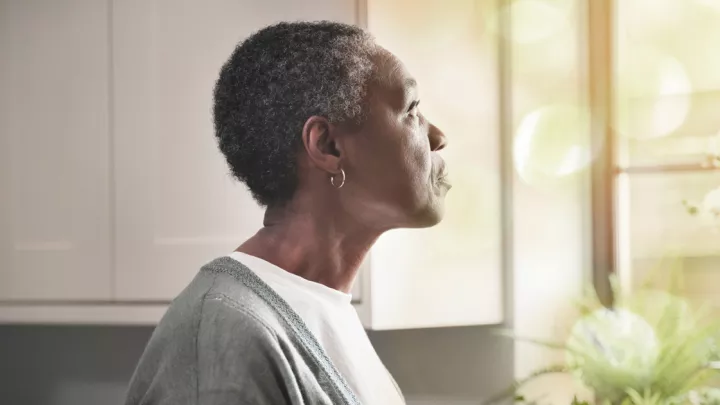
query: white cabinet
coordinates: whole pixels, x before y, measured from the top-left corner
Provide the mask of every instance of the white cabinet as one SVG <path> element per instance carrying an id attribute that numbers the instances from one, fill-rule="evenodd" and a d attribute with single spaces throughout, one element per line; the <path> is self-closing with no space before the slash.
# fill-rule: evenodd
<path id="1" fill-rule="evenodd" d="M 212 122 L 212 90 L 219 71 L 237 43 L 255 30 L 279 20 L 331 20 L 353 23 L 365 21 L 381 42 L 406 60 L 428 95 L 423 104 L 449 136 L 457 152 L 448 151 L 446 159 L 460 174 L 448 199 L 447 222 L 431 230 L 397 231 L 383 237 L 365 264 L 354 290 L 358 310 L 367 328 L 384 329 L 498 323 L 502 316 L 501 304 L 498 164 L 495 92 L 487 90 L 494 71 L 493 49 L 488 41 L 465 34 L 482 21 L 477 13 L 455 27 L 456 14 L 436 13 L 426 4 L 421 15 L 400 21 L 410 7 L 391 7 L 379 1 L 345 0 L 228 0 L 194 1 L 187 0 L 39 1 L 0 0 L 0 49 L 9 62 L 3 61 L 0 126 L 3 142 L 0 180 L 4 195 L 0 202 L 3 225 L 0 229 L 0 322 L 155 323 L 167 305 L 207 261 L 229 252 L 261 226 L 263 213 L 242 185 L 233 180 L 216 145 Z M 448 43 L 434 44 L 431 61 L 413 45 L 432 19 L 443 19 L 443 38 L 461 38 L 463 58 L 448 62 L 465 70 L 455 71 L 440 62 L 449 58 Z M 478 70 L 482 80 L 467 81 L 451 95 L 445 82 Z M 21 300 L 54 299 L 45 306 L 23 306 Z M 467 130 L 483 119 L 484 135 Z M 435 1 L 435 9 L 443 10 L 443 2 Z"/>
<path id="2" fill-rule="evenodd" d="M 100 322 L 107 316 L 109 322 L 151 322 L 207 260 L 230 251 L 261 226 L 262 213 L 242 186 L 232 180 L 215 143 L 211 118 L 212 87 L 221 66 L 239 40 L 260 28 L 277 21 L 326 19 L 355 24 L 358 4 L 353 0 L 214 0 L 210 1 L 130 0 L 99 1 L 83 0 L 0 0 L 0 191 L 0 304 L 0 321 Z"/>
<path id="3" fill-rule="evenodd" d="M 15 300 L 37 301 L 46 300 L 105 300 L 111 298 L 110 241 L 111 237 L 109 202 L 110 189 L 108 84 L 109 80 L 109 26 L 107 2 L 75 0 L 0 0 L 0 301 Z"/>
<path id="4" fill-rule="evenodd" d="M 355 15 L 354 1 L 315 0 L 301 2 L 244 0 L 180 1 L 168 0 L 125 0 L 114 3 L 113 51 L 114 132 L 116 251 L 115 298 L 119 300 L 166 301 L 174 297 L 209 259 L 228 253 L 262 226 L 262 212 L 241 184 L 233 180 L 216 144 L 212 122 L 212 89 L 221 67 L 239 41 L 258 29 L 281 20 L 325 18 L 352 23 Z"/>

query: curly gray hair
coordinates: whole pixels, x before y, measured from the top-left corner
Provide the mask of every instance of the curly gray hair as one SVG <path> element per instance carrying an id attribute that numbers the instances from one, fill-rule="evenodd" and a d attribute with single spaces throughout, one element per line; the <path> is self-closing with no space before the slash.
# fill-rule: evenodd
<path id="1" fill-rule="evenodd" d="M 320 22 L 284 22 L 261 29 L 239 44 L 222 69 L 214 90 L 214 124 L 219 146 L 234 176 L 246 184 L 256 200 L 263 206 L 281 205 L 291 199 L 298 185 L 297 166 L 297 154 L 302 143 L 301 133 L 306 120 L 312 116 L 323 116 L 333 123 L 361 124 L 366 114 L 366 91 L 374 71 L 372 59 L 376 46 L 372 37 L 360 28 L 345 24 L 324 21 Z"/>

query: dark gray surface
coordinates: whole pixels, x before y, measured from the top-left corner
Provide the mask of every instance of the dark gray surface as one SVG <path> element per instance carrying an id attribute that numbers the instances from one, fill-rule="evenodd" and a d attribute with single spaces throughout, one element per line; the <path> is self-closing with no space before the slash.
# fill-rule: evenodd
<path id="1" fill-rule="evenodd" d="M 95 327 L 73 326 L 0 326 L 0 403 L 4 405 L 73 405 L 120 404 L 129 379 L 152 331 L 150 327 Z"/>
<path id="2" fill-rule="evenodd" d="M 8 405 L 112 405 L 121 403 L 128 380 L 153 328 L 147 327 L 27 326 L 0 326 L 0 404 Z M 461 400 L 479 399 L 508 385 L 512 378 L 512 345 L 491 335 L 488 327 L 468 327 L 384 332 L 371 332 L 371 338 L 381 356 L 403 390 L 411 405 L 416 400 L 429 399 L 421 403 L 435 404 L 466 403 Z"/>

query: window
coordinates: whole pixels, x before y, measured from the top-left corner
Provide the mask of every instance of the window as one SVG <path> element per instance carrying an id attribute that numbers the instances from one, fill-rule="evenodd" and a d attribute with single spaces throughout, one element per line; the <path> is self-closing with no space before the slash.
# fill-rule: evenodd
<path id="1" fill-rule="evenodd" d="M 614 2 L 614 26 L 612 87 L 614 94 L 612 101 L 613 115 L 611 130 L 615 179 L 615 228 L 618 270 L 624 287 L 633 288 L 651 275 L 658 278 L 666 270 L 681 269 L 684 275 L 686 292 L 692 297 L 704 300 L 720 294 L 720 215 L 712 210 L 720 210 L 720 190 L 720 172 L 717 157 L 720 152 L 720 0 L 635 0 Z"/>

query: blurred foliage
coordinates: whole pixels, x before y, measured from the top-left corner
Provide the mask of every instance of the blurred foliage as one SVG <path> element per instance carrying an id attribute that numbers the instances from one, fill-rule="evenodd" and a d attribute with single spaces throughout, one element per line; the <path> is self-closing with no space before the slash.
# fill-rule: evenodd
<path id="1" fill-rule="evenodd" d="M 569 373 L 594 393 L 599 405 L 703 405 L 718 404 L 720 391 L 714 387 L 720 374 L 710 365 L 718 359 L 718 341 L 720 337 L 720 322 L 712 318 L 708 307 L 695 308 L 681 296 L 682 276 L 677 271 L 671 278 L 669 287 L 663 290 L 652 287 L 650 282 L 635 292 L 625 293 L 620 289 L 616 278 L 611 279 L 615 300 L 612 308 L 603 307 L 593 289 L 589 289 L 577 303 L 580 315 L 566 342 L 547 342 L 531 339 L 517 339 L 565 351 L 566 362 L 538 370 L 488 402 L 511 398 L 527 383 L 550 373 Z M 522 397 L 516 397 L 516 402 L 529 404 L 534 402 Z"/>

